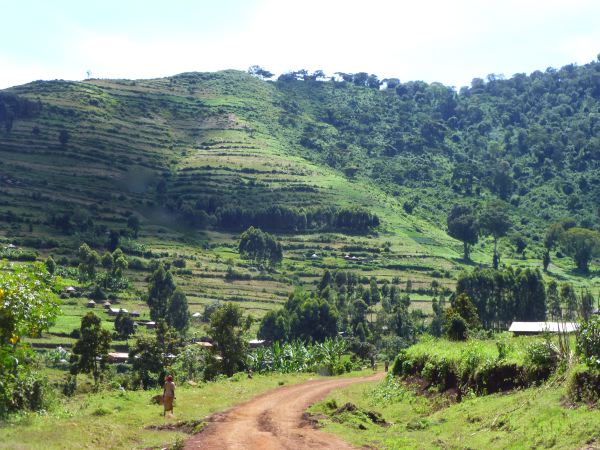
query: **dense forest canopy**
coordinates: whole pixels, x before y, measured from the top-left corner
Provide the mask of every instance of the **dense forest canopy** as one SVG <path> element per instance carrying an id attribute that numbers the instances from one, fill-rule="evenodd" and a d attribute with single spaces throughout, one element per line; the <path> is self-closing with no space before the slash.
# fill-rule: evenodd
<path id="1" fill-rule="evenodd" d="M 584 227 L 598 226 L 600 136 L 600 63 L 594 62 L 583 66 L 570 65 L 560 68 L 515 75 L 510 78 L 492 74 L 485 79 L 474 78 L 470 86 L 457 90 L 441 84 L 417 81 L 403 82 L 397 79 L 379 80 L 375 75 L 339 73 L 328 79 L 319 71 L 312 74 L 304 70 L 283 74 L 275 84 L 282 94 L 280 124 L 295 133 L 307 156 L 343 171 L 350 177 L 364 176 L 384 186 L 391 194 L 412 196 L 406 207 L 411 210 L 417 205 L 421 212 L 439 222 L 442 217 L 436 217 L 440 208 L 448 210 L 447 197 L 472 201 L 491 196 L 510 202 L 515 211 L 528 211 L 536 214 L 524 214 L 517 226 L 537 242 L 545 227 L 544 223 L 572 215 Z"/>

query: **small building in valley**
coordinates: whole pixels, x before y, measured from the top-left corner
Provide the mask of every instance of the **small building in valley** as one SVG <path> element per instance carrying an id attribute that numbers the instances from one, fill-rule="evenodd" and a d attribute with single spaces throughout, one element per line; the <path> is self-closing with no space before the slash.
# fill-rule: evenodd
<path id="1" fill-rule="evenodd" d="M 577 329 L 579 323 L 573 322 L 513 322 L 508 330 L 516 335 L 533 335 L 546 333 L 557 333 L 561 332 L 568 333 L 574 333 Z"/>
<path id="2" fill-rule="evenodd" d="M 77 294 L 77 290 L 73 286 L 69 286 L 64 289 L 64 293 L 68 296 L 74 296 Z"/>
<path id="3" fill-rule="evenodd" d="M 125 352 L 109 352 L 108 355 L 108 361 L 112 363 L 123 363 L 127 362 L 129 358 L 129 354 Z"/>
<path id="4" fill-rule="evenodd" d="M 97 303 L 93 300 L 91 300 L 87 303 L 87 307 L 90 308 L 95 308 L 96 304 Z"/>
<path id="5" fill-rule="evenodd" d="M 107 311 L 108 315 L 111 316 L 115 316 L 119 314 L 119 312 L 127 313 L 129 312 L 125 309 L 121 308 L 120 309 L 116 308 L 108 308 Z"/>
<path id="6" fill-rule="evenodd" d="M 253 349 L 256 348 L 263 346 L 265 344 L 265 340 L 254 339 L 249 341 L 248 342 L 249 348 Z"/>

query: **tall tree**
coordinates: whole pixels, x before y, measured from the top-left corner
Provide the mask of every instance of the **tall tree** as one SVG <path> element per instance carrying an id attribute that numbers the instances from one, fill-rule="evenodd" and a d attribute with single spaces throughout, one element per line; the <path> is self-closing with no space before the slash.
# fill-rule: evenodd
<path id="1" fill-rule="evenodd" d="M 100 258 L 97 252 L 93 250 L 84 242 L 78 249 L 78 255 L 79 265 L 78 267 L 80 279 L 84 281 L 90 280 L 94 280 L 96 276 L 96 267 L 100 262 Z"/>
<path id="2" fill-rule="evenodd" d="M 271 310 L 265 315 L 261 321 L 257 335 L 260 338 L 272 342 L 280 341 L 281 342 L 287 341 L 290 333 L 290 325 L 288 315 L 282 310 Z"/>
<path id="3" fill-rule="evenodd" d="M 580 293 L 580 300 L 579 305 L 580 311 L 579 311 L 581 319 L 585 322 L 591 318 L 593 310 L 594 299 L 592 294 L 586 289 Z"/>
<path id="4" fill-rule="evenodd" d="M 227 376 L 231 376 L 236 372 L 244 368 L 247 346 L 245 335 L 250 327 L 252 321 L 249 316 L 245 317 L 243 312 L 240 307 L 232 303 L 227 303 L 216 310 L 212 315 L 208 333 L 215 345 L 214 349 L 219 353 L 222 358 L 221 363 L 223 369 Z"/>
<path id="5" fill-rule="evenodd" d="M 165 269 L 161 262 L 158 267 L 151 276 L 147 301 L 149 306 L 151 319 L 155 321 L 165 318 L 167 313 L 169 299 L 175 290 L 176 287 L 171 272 Z"/>
<path id="6" fill-rule="evenodd" d="M 471 207 L 464 205 L 455 205 L 450 212 L 447 218 L 448 234 L 452 237 L 463 242 L 463 257 L 465 261 L 470 261 L 470 246 L 476 244 L 478 240 L 478 234 L 479 232 L 477 219 Z"/>
<path id="7" fill-rule="evenodd" d="M 562 283 L 560 293 L 561 303 L 566 307 L 566 316 L 568 320 L 575 320 L 577 316 L 578 310 L 577 296 L 573 287 L 571 283 Z"/>
<path id="8" fill-rule="evenodd" d="M 549 312 L 552 319 L 556 321 L 562 318 L 562 312 L 559 292 L 558 290 L 558 286 L 555 280 L 551 280 L 548 285 L 546 294 Z"/>
<path id="9" fill-rule="evenodd" d="M 328 337 L 333 337 L 337 335 L 338 330 L 337 325 L 339 316 L 336 308 L 325 300 L 316 298 L 308 298 L 299 304 L 292 317 L 291 322 L 290 330 L 291 337 L 297 339 L 305 341 L 313 341 L 322 342 Z"/>
<path id="10" fill-rule="evenodd" d="M 133 238 L 137 238 L 140 230 L 140 221 L 138 217 L 134 215 L 130 215 L 128 218 L 127 222 L 127 226 L 130 231 L 131 235 Z"/>
<path id="11" fill-rule="evenodd" d="M 498 240 L 502 237 L 506 235 L 511 226 L 511 224 L 506 203 L 499 201 L 491 201 L 485 205 L 484 209 L 481 214 L 479 221 L 481 226 L 481 230 L 488 235 L 492 236 L 494 240 L 494 248 L 493 265 L 494 269 L 498 269 L 499 261 L 499 257 L 497 249 Z"/>
<path id="12" fill-rule="evenodd" d="M 102 371 L 105 369 L 110 348 L 111 338 L 109 331 L 102 328 L 101 319 L 92 312 L 88 312 L 81 320 L 80 333 L 80 337 L 73 347 L 73 359 L 71 368 L 72 374 L 83 373 L 91 373 L 94 379 L 95 384 L 97 385 Z"/>
<path id="13" fill-rule="evenodd" d="M 515 315 L 517 320 L 526 321 L 544 321 L 546 318 L 546 291 L 543 279 L 541 274 L 538 270 L 527 269 L 517 272 L 514 289 L 516 310 Z"/>
<path id="14" fill-rule="evenodd" d="M 129 359 L 132 365 L 132 370 L 135 375 L 136 380 L 144 389 L 148 389 L 156 385 L 160 385 L 163 378 L 164 371 L 164 349 L 159 346 L 155 336 L 151 336 L 141 335 L 137 340 L 135 344 L 131 349 L 129 353 Z"/>
<path id="15" fill-rule="evenodd" d="M 560 239 L 561 246 L 568 255 L 573 257 L 574 262 L 579 270 L 584 273 L 589 273 L 589 263 L 592 257 L 600 256 L 600 235 L 597 231 L 583 228 L 572 228 L 561 234 Z"/>
<path id="16" fill-rule="evenodd" d="M 281 244 L 271 235 L 257 228 L 250 226 L 241 236 L 238 249 L 242 258 L 249 259 L 260 265 L 275 265 L 281 262 L 283 255 Z"/>
<path id="17" fill-rule="evenodd" d="M 135 326 L 134 322 L 129 313 L 127 313 L 122 310 L 121 309 L 115 318 L 114 325 L 115 330 L 121 339 L 127 339 L 135 333 Z"/>
<path id="18" fill-rule="evenodd" d="M 176 288 L 174 292 L 170 297 L 167 305 L 166 318 L 167 323 L 178 331 L 184 333 L 188 329 L 190 320 L 187 298 L 185 294 L 181 288 Z"/>

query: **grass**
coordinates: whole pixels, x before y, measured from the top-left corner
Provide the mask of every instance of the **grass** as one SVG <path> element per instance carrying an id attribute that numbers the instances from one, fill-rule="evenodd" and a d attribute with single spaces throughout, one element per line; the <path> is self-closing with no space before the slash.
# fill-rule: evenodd
<path id="1" fill-rule="evenodd" d="M 352 386 L 332 392 L 326 400 L 311 408 L 311 412 L 323 417 L 324 431 L 335 434 L 357 446 L 370 446 L 380 449 L 498 449 L 551 448 L 562 449 L 581 448 L 588 444 L 596 444 L 600 438 L 597 425 L 600 415 L 600 410 L 583 405 L 574 407 L 563 403 L 565 392 L 564 384 L 556 378 L 539 387 L 486 396 L 465 398 L 461 403 L 451 403 L 438 396 L 425 397 L 395 378 L 389 377 L 379 385 L 373 383 Z M 365 416 L 364 411 L 373 411 L 380 414 L 391 426 L 385 427 L 374 423 Z M 360 408 L 358 413 L 334 413 L 338 408 L 349 402 Z"/>
<path id="2" fill-rule="evenodd" d="M 13 450 L 22 449 L 54 449 L 99 448 L 124 449 L 139 448 L 162 448 L 175 442 L 177 438 L 188 437 L 184 432 L 155 430 L 148 427 L 200 420 L 211 414 L 228 408 L 281 385 L 301 382 L 316 377 L 309 374 L 276 374 L 264 375 L 256 374 L 250 381 L 243 373 L 230 379 L 207 383 L 202 383 L 197 386 L 181 386 L 177 388 L 177 399 L 175 405 L 175 419 L 163 418 L 161 406 L 150 404 L 150 398 L 160 390 L 120 392 L 111 391 L 82 395 L 58 403 L 48 411 L 13 417 L 7 422 L 0 423 L 0 448 Z"/>

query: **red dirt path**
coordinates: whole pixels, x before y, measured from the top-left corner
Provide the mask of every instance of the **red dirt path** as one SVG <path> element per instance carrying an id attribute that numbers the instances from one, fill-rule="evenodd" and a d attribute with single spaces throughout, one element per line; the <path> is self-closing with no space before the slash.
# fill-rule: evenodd
<path id="1" fill-rule="evenodd" d="M 261 395 L 224 413 L 212 416 L 212 422 L 203 431 L 186 442 L 185 449 L 236 450 L 273 450 L 326 449 L 345 450 L 355 448 L 334 436 L 315 429 L 304 418 L 304 412 L 311 405 L 325 398 L 331 390 L 357 383 L 380 380 L 386 374 L 378 373 L 367 377 L 316 380 L 296 385 L 282 387 Z"/>

